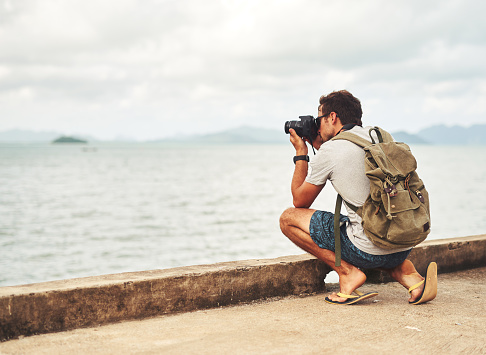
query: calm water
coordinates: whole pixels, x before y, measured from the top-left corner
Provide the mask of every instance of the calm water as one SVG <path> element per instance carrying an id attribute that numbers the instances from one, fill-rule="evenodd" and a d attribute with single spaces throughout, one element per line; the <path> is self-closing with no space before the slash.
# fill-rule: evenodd
<path id="1" fill-rule="evenodd" d="M 142 144 L 122 145 L 101 144 L 89 152 L 78 146 L 22 145 L 3 145 L 0 149 L 0 286 L 12 285 L 102 274 L 165 268 L 234 260 L 275 257 L 303 253 L 281 234 L 278 223 L 279 213 L 291 205 L 290 184 L 293 169 L 291 145 L 277 145 L 172 147 Z M 455 237 L 486 233 L 486 186 L 483 182 L 486 171 L 486 147 L 444 147 L 412 146 L 420 166 L 418 170 L 431 195 L 432 224 L 431 239 Z M 313 206 L 333 211 L 336 193 L 328 185 Z"/>

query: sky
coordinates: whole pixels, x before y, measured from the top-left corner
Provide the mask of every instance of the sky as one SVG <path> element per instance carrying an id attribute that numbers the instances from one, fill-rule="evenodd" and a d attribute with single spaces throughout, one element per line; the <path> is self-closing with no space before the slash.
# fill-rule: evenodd
<path id="1" fill-rule="evenodd" d="M 245 126 L 283 130 L 285 121 L 298 119 L 299 115 L 316 115 L 319 97 L 336 90 L 347 89 L 360 99 L 363 109 L 363 124 L 378 125 L 392 132 L 402 130 L 413 133 L 436 124 L 467 126 L 486 123 L 486 2 L 469 0 L 415 1 L 349 0 L 220 0 L 0 0 L 0 130 L 21 129 L 88 135 L 101 139 L 129 138 L 142 140 L 210 133 Z"/>

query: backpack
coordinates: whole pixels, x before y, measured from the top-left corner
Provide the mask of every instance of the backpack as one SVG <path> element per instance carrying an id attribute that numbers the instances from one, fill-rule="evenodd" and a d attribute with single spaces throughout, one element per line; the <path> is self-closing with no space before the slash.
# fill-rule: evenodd
<path id="1" fill-rule="evenodd" d="M 332 140 L 345 139 L 365 149 L 365 172 L 370 182 L 370 194 L 364 204 L 359 208 L 346 202 L 345 203 L 362 218 L 362 226 L 367 237 L 377 246 L 386 249 L 395 249 L 412 247 L 425 240 L 430 231 L 429 196 L 424 184 L 416 173 L 417 163 L 407 144 L 399 142 L 395 142 L 389 133 L 378 127 L 372 127 L 369 132 L 372 143 L 352 133 L 344 131 L 335 136 Z M 343 197 L 337 196 L 334 224 L 336 249 L 336 266 L 340 266 L 341 255 L 340 242 L 340 211 Z M 376 133 L 378 142 L 372 137 L 372 132 Z"/>

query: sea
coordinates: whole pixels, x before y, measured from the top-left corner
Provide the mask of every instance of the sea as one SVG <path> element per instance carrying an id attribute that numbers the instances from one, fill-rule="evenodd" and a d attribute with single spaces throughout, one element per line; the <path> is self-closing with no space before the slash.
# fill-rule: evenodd
<path id="1" fill-rule="evenodd" d="M 0 147 L 0 287 L 96 275 L 169 268 L 237 260 L 270 258 L 304 253 L 281 234 L 278 217 L 287 208 L 292 206 L 290 187 L 294 166 L 292 159 L 294 151 L 290 144 L 220 145 L 174 145 L 150 143 L 92 143 L 88 145 L 14 144 L 2 143 Z M 429 239 L 453 238 L 486 233 L 486 146 L 445 146 L 411 145 L 418 162 L 418 172 L 430 193 L 432 227 Z M 333 211 L 336 194 L 329 183 L 314 203 L 313 208 Z"/>

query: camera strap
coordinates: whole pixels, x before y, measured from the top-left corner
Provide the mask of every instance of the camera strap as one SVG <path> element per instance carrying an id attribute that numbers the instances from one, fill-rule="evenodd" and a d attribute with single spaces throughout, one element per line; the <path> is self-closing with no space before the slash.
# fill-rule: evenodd
<path id="1" fill-rule="evenodd" d="M 351 123 L 349 124 L 343 125 L 342 129 L 338 132 L 338 134 L 344 131 L 350 130 L 351 129 L 358 125 L 357 124 Z"/>
<path id="2" fill-rule="evenodd" d="M 314 155 L 316 155 L 316 154 L 313 144 L 312 138 L 310 138 L 310 144 L 312 148 Z"/>

